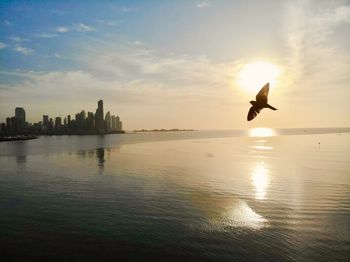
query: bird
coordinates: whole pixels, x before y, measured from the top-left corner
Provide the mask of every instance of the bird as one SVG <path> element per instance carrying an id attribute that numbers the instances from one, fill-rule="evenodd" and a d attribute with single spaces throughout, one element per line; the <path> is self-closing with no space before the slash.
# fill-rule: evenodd
<path id="1" fill-rule="evenodd" d="M 247 120 L 250 121 L 256 117 L 260 112 L 263 108 L 269 108 L 273 110 L 277 110 L 277 109 L 268 104 L 268 103 L 269 83 L 266 83 L 261 89 L 257 95 L 256 96 L 256 101 L 250 101 L 250 103 L 252 106 L 249 110 L 247 117 Z"/>

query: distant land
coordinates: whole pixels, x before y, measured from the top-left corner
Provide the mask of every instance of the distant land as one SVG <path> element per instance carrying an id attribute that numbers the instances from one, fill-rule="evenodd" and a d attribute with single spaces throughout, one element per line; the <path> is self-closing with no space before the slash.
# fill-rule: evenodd
<path id="1" fill-rule="evenodd" d="M 19 141 L 22 140 L 28 140 L 37 139 L 38 137 L 39 136 L 29 135 L 17 135 L 15 136 L 10 136 L 4 137 L 6 136 L 0 136 L 0 142 Z"/>
<path id="2" fill-rule="evenodd" d="M 199 131 L 195 129 L 181 129 L 175 128 L 171 129 L 167 129 L 161 128 L 163 129 L 143 129 L 133 130 L 133 132 L 177 132 L 182 131 L 180 132 L 185 131 Z"/>

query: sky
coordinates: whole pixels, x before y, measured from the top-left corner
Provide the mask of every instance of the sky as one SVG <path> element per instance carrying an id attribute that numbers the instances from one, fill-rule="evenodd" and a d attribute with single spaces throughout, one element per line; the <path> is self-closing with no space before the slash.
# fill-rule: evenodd
<path id="1" fill-rule="evenodd" d="M 350 1 L 267 0 L 263 1 L 226 0 L 105 1 L 8 1 L 0 0 L 0 122 L 13 115 L 16 106 L 25 107 L 28 122 L 39 122 L 46 113 L 51 117 L 73 115 L 82 110 L 95 112 L 98 100 L 103 98 L 105 110 L 120 116 L 125 129 L 156 128 L 233 129 L 242 129 L 254 127 L 287 128 L 310 127 L 350 127 Z M 246 118 L 250 106 L 249 102 L 266 82 L 270 82 L 269 102 L 277 111 L 264 109 L 259 116 L 249 123 Z"/>

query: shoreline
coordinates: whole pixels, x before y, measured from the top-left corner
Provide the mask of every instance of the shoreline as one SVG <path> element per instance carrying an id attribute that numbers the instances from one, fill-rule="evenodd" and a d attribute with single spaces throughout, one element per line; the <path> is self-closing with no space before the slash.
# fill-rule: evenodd
<path id="1" fill-rule="evenodd" d="M 125 133 L 124 129 L 120 131 L 113 131 L 101 133 L 91 132 L 76 132 L 70 133 L 62 132 L 38 133 L 24 134 L 26 133 L 20 134 L 12 134 L 0 135 L 0 142 L 20 141 L 25 140 L 31 140 L 39 138 L 41 136 L 89 136 L 98 135 L 119 134 L 125 134 Z"/>
<path id="2" fill-rule="evenodd" d="M 196 129 L 180 129 L 174 128 L 172 129 L 145 129 L 133 130 L 132 132 L 138 133 L 147 132 L 185 132 L 200 131 Z"/>
<path id="3" fill-rule="evenodd" d="M 16 141 L 31 140 L 39 138 L 37 137 L 39 136 L 31 135 L 15 135 L 13 136 L 6 136 L 0 137 L 0 142 L 5 142 Z"/>

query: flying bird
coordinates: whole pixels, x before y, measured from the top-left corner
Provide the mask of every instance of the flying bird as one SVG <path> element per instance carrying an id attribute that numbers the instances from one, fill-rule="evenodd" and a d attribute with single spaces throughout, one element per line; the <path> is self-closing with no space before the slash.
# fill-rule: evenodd
<path id="1" fill-rule="evenodd" d="M 250 104 L 252 104 L 252 106 L 249 111 L 247 116 L 247 120 L 250 121 L 256 117 L 260 112 L 263 108 L 269 108 L 273 110 L 277 110 L 277 109 L 268 104 L 269 82 L 266 84 L 265 84 L 256 96 L 256 101 L 250 101 Z"/>

